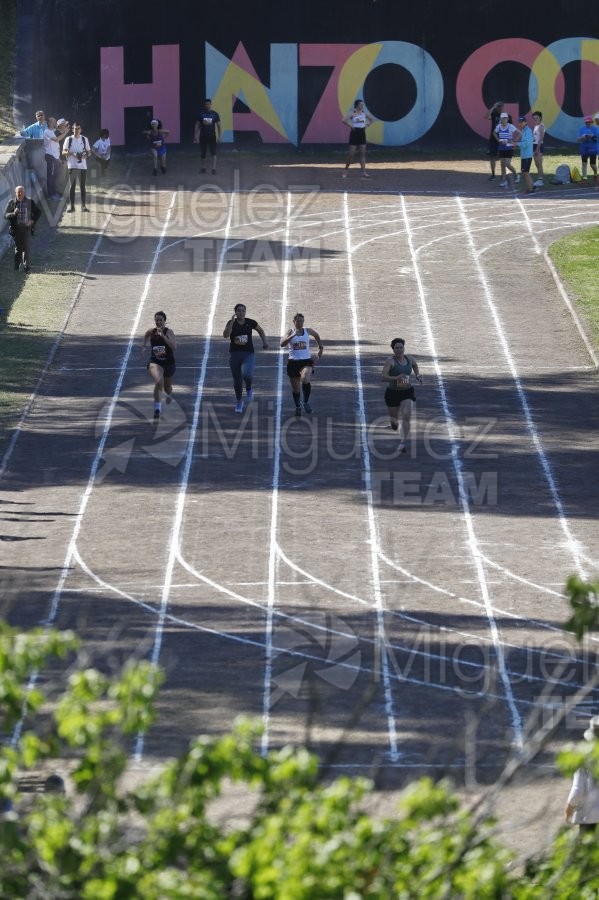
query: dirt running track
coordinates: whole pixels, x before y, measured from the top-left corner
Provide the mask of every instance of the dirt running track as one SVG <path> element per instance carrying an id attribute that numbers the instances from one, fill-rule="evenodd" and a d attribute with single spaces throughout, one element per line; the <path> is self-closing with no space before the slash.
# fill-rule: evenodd
<path id="1" fill-rule="evenodd" d="M 242 713 L 263 719 L 264 749 L 306 739 L 340 771 L 376 773 L 380 789 L 389 793 L 419 773 L 450 774 L 468 789 L 493 782 L 511 750 L 524 746 L 535 714 L 543 722 L 586 681 L 588 659 L 562 635 L 568 607 L 561 593 L 568 573 L 597 576 L 598 440 L 596 365 L 548 267 L 544 251 L 556 238 L 597 221 L 598 195 L 587 188 L 520 197 L 489 184 L 481 171 L 373 166 L 371 179 L 340 178 L 339 168 L 239 156 L 238 165 L 225 161 L 217 177 L 199 176 L 195 163 L 173 160 L 168 176 L 152 180 L 147 161 L 136 161 L 129 184 L 81 225 L 103 231 L 59 352 L 2 471 L 3 604 L 10 621 L 28 627 L 44 622 L 77 629 L 94 663 L 112 671 L 131 655 L 150 657 L 167 671 L 158 725 L 131 749 L 141 764 L 172 754 L 197 732 L 221 733 Z M 553 752 L 563 740 L 577 738 L 584 719 L 571 717 L 508 795 L 502 822 L 519 848 L 560 817 L 566 788 L 553 768 Z M 409 454 L 401 456 L 386 418 L 379 372 L 393 336 L 404 336 L 423 373 Z M 298 309 L 322 336 L 326 350 L 313 383 L 313 416 L 295 420 L 278 340 Z M 223 326 L 240 299 L 269 336 L 270 350 L 257 349 L 256 401 L 236 416 Z M 157 309 L 165 309 L 178 338 L 176 399 L 156 428 L 139 339 Z M 543 823 L 523 821 L 522 808 L 534 817 L 542 807 Z M 597 712 L 598 695 L 577 712 Z"/>

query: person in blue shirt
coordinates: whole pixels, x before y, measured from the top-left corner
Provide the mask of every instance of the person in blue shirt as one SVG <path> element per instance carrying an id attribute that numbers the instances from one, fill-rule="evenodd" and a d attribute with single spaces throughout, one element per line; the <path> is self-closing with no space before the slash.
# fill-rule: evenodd
<path id="1" fill-rule="evenodd" d="M 577 140 L 580 145 L 580 149 L 582 168 L 582 177 L 586 179 L 589 162 L 596 179 L 598 173 L 597 164 L 597 156 L 599 129 L 593 124 L 593 120 L 591 116 L 585 116 L 583 125 L 579 130 L 579 134 Z"/>
<path id="2" fill-rule="evenodd" d="M 533 156 L 533 132 L 528 124 L 525 116 L 520 116 L 518 121 L 519 123 L 520 138 L 518 142 L 520 152 L 521 170 L 525 187 L 525 193 L 529 194 L 533 192 L 534 188 L 530 172 Z"/>
<path id="3" fill-rule="evenodd" d="M 37 121 L 23 128 L 17 135 L 28 139 L 35 139 L 42 140 L 44 136 L 44 133 L 48 127 L 44 111 L 39 110 L 35 112 L 36 120 Z"/>

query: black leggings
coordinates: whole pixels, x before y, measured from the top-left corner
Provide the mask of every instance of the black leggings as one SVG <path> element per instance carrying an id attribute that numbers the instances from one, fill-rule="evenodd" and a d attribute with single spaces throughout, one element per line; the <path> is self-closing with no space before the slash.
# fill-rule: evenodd
<path id="1" fill-rule="evenodd" d="M 70 191 L 70 204 L 73 208 L 75 204 L 75 196 L 77 177 L 79 176 L 82 207 L 86 205 L 86 180 L 87 170 L 81 169 L 69 169 Z"/>

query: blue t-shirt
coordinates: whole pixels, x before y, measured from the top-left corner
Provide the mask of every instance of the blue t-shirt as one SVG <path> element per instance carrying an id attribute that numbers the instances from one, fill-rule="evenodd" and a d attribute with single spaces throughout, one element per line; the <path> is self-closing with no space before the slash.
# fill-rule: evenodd
<path id="1" fill-rule="evenodd" d="M 523 125 L 521 132 L 521 138 L 519 143 L 520 157 L 524 159 L 532 158 L 533 154 L 533 133 L 528 125 Z"/>
<path id="2" fill-rule="evenodd" d="M 584 124 L 579 130 L 579 137 L 585 137 L 585 140 L 579 142 L 581 152 L 592 153 L 597 153 L 597 141 L 599 129 L 591 124 Z"/>
<path id="3" fill-rule="evenodd" d="M 216 133 L 216 124 L 220 122 L 220 115 L 214 110 L 202 110 L 199 115 L 198 119 L 200 127 L 200 137 L 209 138 L 215 137 Z"/>

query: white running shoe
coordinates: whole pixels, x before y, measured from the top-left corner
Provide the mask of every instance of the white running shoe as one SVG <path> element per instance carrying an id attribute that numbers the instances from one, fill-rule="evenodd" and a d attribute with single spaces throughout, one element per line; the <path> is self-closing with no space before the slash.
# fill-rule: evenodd
<path id="1" fill-rule="evenodd" d="M 240 401 L 236 404 L 235 408 L 235 412 L 238 413 L 243 413 L 244 409 L 243 403 L 244 402 Z"/>
<path id="2" fill-rule="evenodd" d="M 517 174 L 513 177 L 515 177 L 515 184 L 521 183 L 520 182 L 520 174 Z"/>
<path id="3" fill-rule="evenodd" d="M 500 187 L 505 188 L 508 186 L 508 182 L 505 180 L 501 182 L 500 183 Z"/>
<path id="4" fill-rule="evenodd" d="M 254 394 L 253 389 L 249 389 L 248 391 L 247 389 L 247 394 L 246 398 L 248 402 L 252 402 L 254 399 Z"/>
<path id="5" fill-rule="evenodd" d="M 346 177 L 347 179 L 347 171 L 343 171 L 341 177 L 345 179 Z"/>
<path id="6" fill-rule="evenodd" d="M 543 187 L 544 185 L 544 180 L 542 179 L 538 179 L 533 183 L 533 187 Z"/>

